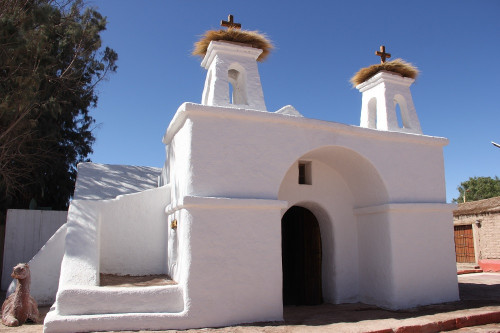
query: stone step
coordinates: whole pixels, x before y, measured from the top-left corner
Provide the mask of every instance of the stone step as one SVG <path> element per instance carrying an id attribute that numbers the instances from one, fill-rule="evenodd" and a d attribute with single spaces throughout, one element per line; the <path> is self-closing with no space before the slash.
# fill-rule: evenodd
<path id="1" fill-rule="evenodd" d="M 158 312 L 169 313 L 178 313 L 184 311 L 184 292 L 182 287 L 178 285 L 168 285 L 164 286 L 134 287 L 123 287 L 73 286 L 59 291 L 56 300 L 56 307 L 58 314 L 63 316 L 74 315 L 119 314 L 122 313 L 154 313 Z"/>

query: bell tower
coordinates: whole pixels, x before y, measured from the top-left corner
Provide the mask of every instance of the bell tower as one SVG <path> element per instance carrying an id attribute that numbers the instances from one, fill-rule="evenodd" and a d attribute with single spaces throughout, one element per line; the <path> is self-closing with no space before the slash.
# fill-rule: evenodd
<path id="1" fill-rule="evenodd" d="M 233 22 L 233 16 L 229 14 L 228 21 L 221 21 L 221 25 L 228 28 L 227 30 L 209 31 L 204 36 L 195 46 L 194 54 L 204 56 L 201 65 L 207 72 L 202 98 L 202 105 L 234 107 L 267 111 L 264 99 L 257 62 L 263 60 L 272 47 L 271 43 L 266 39 L 265 35 L 255 32 L 241 30 L 241 24 Z"/>
<path id="2" fill-rule="evenodd" d="M 415 79 L 407 76 L 417 77 L 418 71 L 411 65 L 399 59 L 386 63 L 385 59 L 391 56 L 385 52 L 385 47 L 381 46 L 380 50 L 375 53 L 381 57 L 381 65 L 374 65 L 359 71 L 357 75 L 365 70 L 374 70 L 379 72 L 355 86 L 362 94 L 362 103 L 360 127 L 370 128 L 388 131 L 422 134 L 420 123 L 413 102 L 410 87 Z"/>
<path id="3" fill-rule="evenodd" d="M 257 59 L 263 51 L 250 46 L 234 44 L 234 43 L 222 41 L 211 41 L 208 47 L 207 52 L 201 64 L 207 70 L 207 74 L 202 99 L 202 105 L 225 106 L 233 106 L 242 107 L 259 110 L 267 110 L 265 105 L 263 93 L 258 70 Z"/>

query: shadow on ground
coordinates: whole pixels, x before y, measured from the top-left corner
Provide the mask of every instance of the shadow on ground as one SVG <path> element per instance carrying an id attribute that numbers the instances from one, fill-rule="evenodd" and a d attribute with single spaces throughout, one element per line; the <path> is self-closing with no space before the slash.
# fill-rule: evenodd
<path id="1" fill-rule="evenodd" d="M 284 322 L 267 322 L 247 324 L 241 326 L 271 326 L 294 325 L 322 326 L 340 323 L 352 323 L 369 320 L 390 319 L 396 319 L 400 320 L 456 311 L 474 309 L 492 306 L 500 306 L 500 284 L 490 285 L 486 284 L 466 283 L 459 283 L 460 301 L 425 306 L 404 310 L 399 310 L 395 311 L 382 309 L 378 307 L 360 303 L 335 305 L 329 304 L 324 304 L 317 306 L 288 306 L 284 308 Z"/>
<path id="2" fill-rule="evenodd" d="M 254 331 L 277 332 L 291 332 L 307 330 L 307 326 L 311 328 L 318 326 L 326 326 L 344 323 L 349 324 L 367 321 L 390 319 L 401 320 L 454 312 L 459 311 L 465 311 L 460 316 L 466 315 L 467 311 L 482 308 L 487 309 L 491 306 L 491 311 L 500 311 L 500 274 L 483 277 L 471 274 L 471 277 L 463 278 L 459 285 L 460 301 L 419 307 L 411 309 L 395 311 L 382 309 L 377 307 L 360 303 L 335 305 L 331 304 L 324 304 L 317 306 L 288 306 L 284 308 L 284 322 L 264 322 L 244 324 L 237 326 L 218 328 L 205 328 L 202 332 L 250 332 Z M 20 332 L 27 333 L 42 332 L 44 327 L 40 324 L 29 324 L 16 328 L 10 328 L 0 325 L 0 332 Z M 50 307 L 42 307 L 41 306 L 40 311 L 42 321 Z M 486 284 L 478 283 L 475 278 L 487 279 Z M 196 332 L 201 331 L 192 329 L 182 332 Z M 6 293 L 2 293 L 0 299 L 4 299 Z"/>

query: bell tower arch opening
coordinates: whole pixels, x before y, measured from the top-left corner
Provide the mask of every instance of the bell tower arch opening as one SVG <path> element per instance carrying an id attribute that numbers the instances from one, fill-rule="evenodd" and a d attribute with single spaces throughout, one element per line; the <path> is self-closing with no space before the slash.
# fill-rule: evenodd
<path id="1" fill-rule="evenodd" d="M 236 64 L 230 66 L 228 72 L 228 76 L 229 90 L 230 94 L 229 99 L 230 103 L 234 105 L 248 105 L 247 91 L 246 82 L 246 76 L 245 71 L 243 67 Z"/>
<path id="2" fill-rule="evenodd" d="M 394 102 L 396 115 L 398 123 L 399 128 L 410 129 L 411 129 L 411 125 L 409 113 L 407 105 L 406 100 L 402 95 L 398 94 L 397 93 L 394 97 Z"/>
<path id="3" fill-rule="evenodd" d="M 368 112 L 367 127 L 369 128 L 376 129 L 377 127 L 377 101 L 376 97 L 372 97 L 368 103 Z"/>

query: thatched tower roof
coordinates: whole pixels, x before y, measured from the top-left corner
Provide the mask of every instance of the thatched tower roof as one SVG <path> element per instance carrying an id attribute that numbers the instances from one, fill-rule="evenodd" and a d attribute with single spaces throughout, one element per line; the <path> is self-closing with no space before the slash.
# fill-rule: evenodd
<path id="1" fill-rule="evenodd" d="M 207 51 L 207 49 L 211 41 L 225 41 L 238 43 L 247 45 L 255 48 L 262 49 L 263 51 L 257 60 L 261 62 L 265 60 L 273 48 L 273 45 L 266 35 L 257 31 L 253 31 L 241 30 L 233 28 L 230 28 L 226 30 L 211 30 L 206 32 L 199 41 L 194 44 L 194 49 L 192 53 L 193 55 L 197 55 L 204 57 Z"/>
<path id="2" fill-rule="evenodd" d="M 354 87 L 364 82 L 376 74 L 381 71 L 387 71 L 395 73 L 400 75 L 404 77 L 409 77 L 415 80 L 419 73 L 418 69 L 413 65 L 401 59 L 396 59 L 391 61 L 390 61 L 379 64 L 374 65 L 360 69 L 350 80 Z"/>
<path id="3" fill-rule="evenodd" d="M 456 218 L 457 216 L 470 215 L 494 213 L 500 212 L 500 196 L 476 201 L 472 201 L 458 204 L 458 209 L 454 210 L 453 214 Z"/>

